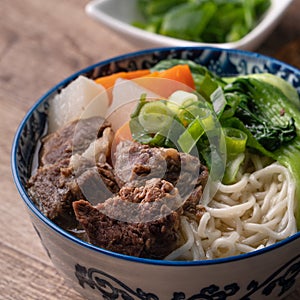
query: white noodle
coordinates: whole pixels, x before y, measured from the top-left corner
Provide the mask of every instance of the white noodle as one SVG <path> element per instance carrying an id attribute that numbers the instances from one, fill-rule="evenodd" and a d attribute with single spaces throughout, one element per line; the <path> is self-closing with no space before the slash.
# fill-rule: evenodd
<path id="1" fill-rule="evenodd" d="M 219 192 L 228 193 L 232 193 L 241 191 L 244 187 L 245 188 L 248 182 L 248 175 L 246 175 L 242 177 L 241 180 L 234 184 L 230 185 L 219 184 Z"/>
<path id="2" fill-rule="evenodd" d="M 194 220 L 182 217 L 182 231 L 186 241 L 182 246 L 172 252 L 166 259 L 191 259 L 195 260 L 204 259 L 212 259 L 245 253 L 257 250 L 273 244 L 283 239 L 296 233 L 296 223 L 294 214 L 295 198 L 295 183 L 288 169 L 277 163 L 264 167 L 266 161 L 258 156 L 251 155 L 247 159 L 251 164 L 251 170 L 255 169 L 251 174 L 244 172 L 244 174 L 237 183 L 230 185 L 219 184 L 217 192 L 213 198 L 205 207 L 206 211 L 200 219 L 199 224 Z"/>
<path id="3" fill-rule="evenodd" d="M 245 212 L 247 210 L 251 208 L 255 203 L 255 198 L 250 196 L 248 202 L 225 208 L 225 207 L 220 208 L 216 208 L 206 207 L 206 209 L 211 215 L 212 216 L 218 218 L 232 218 L 236 216 L 242 216 Z"/>
<path id="4" fill-rule="evenodd" d="M 205 212 L 201 218 L 199 223 L 198 230 L 197 229 L 199 237 L 203 238 L 207 237 L 206 230 L 208 221 L 209 221 L 211 216 L 210 215 L 208 212 Z"/>
<path id="5" fill-rule="evenodd" d="M 239 238 L 239 234 L 237 232 L 233 232 L 228 236 L 223 236 L 215 240 L 211 245 L 212 251 L 217 257 L 226 257 L 234 255 L 236 252 L 236 242 L 237 242 Z"/>

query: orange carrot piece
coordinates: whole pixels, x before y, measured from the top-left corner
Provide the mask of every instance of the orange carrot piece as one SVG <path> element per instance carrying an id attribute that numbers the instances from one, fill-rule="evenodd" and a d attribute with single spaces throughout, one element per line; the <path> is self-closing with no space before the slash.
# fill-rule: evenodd
<path id="1" fill-rule="evenodd" d="M 163 78 L 173 80 L 184 84 L 188 86 L 192 89 L 194 90 L 195 88 L 194 80 L 192 74 L 188 65 L 184 65 L 180 64 L 182 65 L 176 65 L 166 70 L 162 71 L 156 71 L 148 75 L 143 76 L 146 77 Z"/>
<path id="2" fill-rule="evenodd" d="M 167 98 L 173 93 L 177 90 L 183 90 L 187 92 L 191 92 L 195 91 L 195 85 L 194 80 L 192 74 L 188 65 L 177 65 L 169 69 L 162 71 L 156 71 L 150 74 L 140 77 L 133 79 L 136 83 L 150 90 L 160 96 L 160 97 Z"/>
<path id="3" fill-rule="evenodd" d="M 118 142 L 126 140 L 131 140 L 133 139 L 131 133 L 130 127 L 129 125 L 129 121 L 125 122 L 120 128 L 118 128 L 115 134 L 114 140 L 115 138 L 116 143 L 120 143 Z"/>
<path id="4" fill-rule="evenodd" d="M 126 72 L 120 72 L 116 73 L 106 76 L 95 79 L 95 82 L 102 85 L 107 89 L 110 102 L 112 101 L 112 89 L 117 79 L 120 78 L 137 81 L 136 83 L 154 92 L 161 97 L 168 98 L 171 94 L 177 90 L 184 90 L 188 92 L 191 92 L 195 90 L 195 86 L 194 81 L 192 74 L 188 65 L 176 65 L 167 70 L 151 72 L 149 69 L 145 69 Z"/>
<path id="5" fill-rule="evenodd" d="M 95 79 L 95 82 L 102 85 L 107 89 L 111 88 L 114 86 L 115 82 L 118 78 L 128 79 L 132 79 L 147 75 L 148 74 L 150 74 L 150 70 L 146 69 L 141 69 L 143 70 L 138 70 L 126 72 L 120 72 L 116 73 L 106 76 Z"/>

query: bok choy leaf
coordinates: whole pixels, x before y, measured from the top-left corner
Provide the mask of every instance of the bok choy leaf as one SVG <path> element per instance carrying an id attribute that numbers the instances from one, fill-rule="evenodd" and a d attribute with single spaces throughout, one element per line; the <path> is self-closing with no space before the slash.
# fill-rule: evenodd
<path id="1" fill-rule="evenodd" d="M 298 229 L 300 226 L 300 114 L 298 96 L 287 83 L 283 83 L 281 79 L 278 79 L 278 85 L 274 75 L 267 76 L 267 80 L 262 75 L 256 76 L 255 75 L 237 78 L 224 88 L 225 95 L 231 105 L 227 107 L 230 113 L 226 113 L 226 108 L 220 120 L 223 126 L 224 125 L 240 129 L 248 135 L 247 146 L 258 151 L 267 156 L 272 158 L 288 168 L 291 172 L 296 183 L 296 196 L 297 202 L 296 217 Z"/>
<path id="2" fill-rule="evenodd" d="M 234 114 L 238 119 L 242 121 L 245 126 L 262 146 L 269 151 L 273 151 L 294 139 L 297 136 L 293 110 L 297 109 L 291 102 L 289 106 L 285 103 L 289 101 L 283 93 L 279 89 L 268 83 L 252 78 L 239 78 L 232 83 L 225 87 L 225 93 L 234 93 L 239 99 L 239 103 Z M 287 108 L 291 106 L 291 110 Z"/>

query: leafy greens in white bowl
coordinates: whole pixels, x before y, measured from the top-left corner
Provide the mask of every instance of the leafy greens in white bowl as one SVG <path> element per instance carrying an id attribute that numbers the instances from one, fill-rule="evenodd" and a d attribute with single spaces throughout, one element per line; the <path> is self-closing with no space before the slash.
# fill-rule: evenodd
<path id="1" fill-rule="evenodd" d="M 272 31 L 279 22 L 284 13 L 293 0 L 271 0 L 270 6 L 264 14 L 258 21 L 256 26 L 245 35 L 237 40 L 225 42 L 212 42 L 196 41 L 188 38 L 184 39 L 177 38 L 151 32 L 137 27 L 132 24 L 142 23 L 146 20 L 138 6 L 138 0 L 125 0 L 121 1 L 115 0 L 92 0 L 86 7 L 86 13 L 90 16 L 116 32 L 125 39 L 136 44 L 142 48 L 161 46 L 209 46 L 232 49 L 236 49 L 253 50 L 259 46 L 263 41 Z M 243 9 L 245 14 L 249 11 L 247 7 Z"/>

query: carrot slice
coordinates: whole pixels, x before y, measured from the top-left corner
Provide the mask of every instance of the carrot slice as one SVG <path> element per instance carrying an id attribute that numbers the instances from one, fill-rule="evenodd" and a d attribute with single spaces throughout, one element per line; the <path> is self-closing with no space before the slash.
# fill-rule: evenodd
<path id="1" fill-rule="evenodd" d="M 120 141 L 129 140 L 133 140 L 131 133 L 130 127 L 129 125 L 129 121 L 125 122 L 120 128 L 118 128 L 115 134 L 115 138 L 116 143 L 119 143 Z"/>
<path id="2" fill-rule="evenodd" d="M 107 89 L 111 88 L 114 86 L 115 82 L 118 78 L 128 79 L 132 79 L 150 74 L 150 70 L 146 69 L 141 69 L 143 70 L 138 70 L 127 72 L 120 72 L 116 73 L 106 76 L 95 79 L 95 82 L 102 85 L 103 86 Z"/>
<path id="3" fill-rule="evenodd" d="M 188 65 L 176 65 L 164 71 L 156 71 L 151 73 L 148 69 L 137 70 L 128 72 L 120 72 L 116 73 L 106 76 L 95 79 L 95 82 L 103 85 L 107 89 L 112 88 L 115 82 L 118 78 L 129 79 L 133 79 L 142 77 L 145 78 L 162 78 L 177 81 L 184 84 L 188 86 L 192 89 L 195 89 L 195 86 L 191 71 Z"/>
<path id="4" fill-rule="evenodd" d="M 150 74 L 140 77 L 133 79 L 136 83 L 150 90 L 160 96 L 164 98 L 168 98 L 171 94 L 178 90 L 183 90 L 187 92 L 193 92 L 195 89 L 195 85 L 194 80 L 192 74 L 188 65 L 177 65 L 169 69 L 162 71 L 156 71 Z"/>
<path id="5" fill-rule="evenodd" d="M 189 92 L 195 91 L 195 85 L 194 80 L 192 74 L 188 65 L 177 65 L 163 71 L 156 71 L 151 73 L 151 71 L 147 69 L 138 70 L 126 72 L 120 72 L 116 73 L 106 76 L 95 79 L 95 82 L 102 85 L 108 91 L 108 95 L 111 104 L 112 98 L 112 89 L 117 79 L 120 78 L 131 80 L 133 80 L 138 84 L 151 91 L 163 98 L 168 98 L 171 94 L 177 90 L 183 90 Z"/>
<path id="6" fill-rule="evenodd" d="M 192 74 L 188 65 L 176 65 L 164 71 L 156 71 L 148 75 L 143 76 L 146 77 L 152 78 L 150 77 L 159 78 L 163 78 L 172 80 L 180 82 L 188 86 L 192 89 L 196 89 L 195 88 L 194 80 Z"/>

